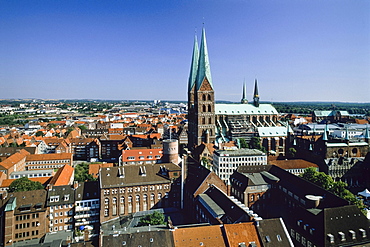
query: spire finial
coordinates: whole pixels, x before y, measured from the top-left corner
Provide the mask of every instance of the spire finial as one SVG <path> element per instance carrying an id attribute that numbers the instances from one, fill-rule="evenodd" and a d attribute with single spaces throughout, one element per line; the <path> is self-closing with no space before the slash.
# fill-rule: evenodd
<path id="1" fill-rule="evenodd" d="M 258 90 L 257 79 L 255 79 L 255 83 L 254 94 L 253 101 L 254 99 L 254 105 L 255 107 L 259 107 L 259 95 Z"/>
<path id="2" fill-rule="evenodd" d="M 241 103 L 244 104 L 248 104 L 248 101 L 246 97 L 246 86 L 245 79 L 244 77 L 243 88 Z"/>

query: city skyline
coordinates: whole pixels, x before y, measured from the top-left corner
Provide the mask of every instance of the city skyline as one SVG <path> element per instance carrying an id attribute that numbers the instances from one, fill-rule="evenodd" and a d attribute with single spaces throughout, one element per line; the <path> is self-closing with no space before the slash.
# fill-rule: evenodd
<path id="1" fill-rule="evenodd" d="M 187 97 L 187 86 L 194 35 L 200 40 L 201 28 L 205 27 L 212 76 L 216 100 L 241 101 L 243 82 L 247 84 L 247 99 L 252 102 L 253 84 L 257 78 L 261 101 L 283 102 L 302 101 L 369 102 L 370 83 L 370 1 L 280 1 L 236 1 L 159 1 L 114 1 L 102 2 L 66 1 L 60 2 L 28 1 L 0 2 L 0 74 L 1 98 L 83 99 L 132 100 L 148 100 L 155 99 L 184 101 Z"/>

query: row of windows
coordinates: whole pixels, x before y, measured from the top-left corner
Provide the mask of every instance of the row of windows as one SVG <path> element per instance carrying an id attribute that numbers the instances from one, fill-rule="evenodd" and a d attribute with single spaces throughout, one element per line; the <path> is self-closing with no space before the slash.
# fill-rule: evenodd
<path id="1" fill-rule="evenodd" d="M 146 158 L 144 157 L 146 156 L 139 156 L 138 158 L 134 156 L 128 156 L 127 159 L 129 160 L 144 159 Z M 155 159 L 159 159 L 162 157 L 159 155 L 155 155 Z M 153 156 L 151 155 L 147 156 L 146 157 L 148 159 L 153 159 Z"/>
<path id="2" fill-rule="evenodd" d="M 162 193 L 158 193 L 157 195 L 157 199 L 159 200 L 162 199 Z M 127 199 L 129 203 L 132 202 L 133 197 L 132 196 L 128 196 Z M 120 199 L 120 203 L 124 203 L 125 201 L 125 197 L 121 196 Z M 149 195 L 145 194 L 143 196 L 143 201 L 147 201 L 148 196 Z M 138 195 L 135 196 L 135 201 L 138 202 L 140 201 L 140 196 Z M 115 197 L 112 198 L 112 203 L 115 204 L 117 203 L 117 198 Z M 155 198 L 155 194 L 152 193 L 150 196 L 150 200 L 154 200 Z M 105 198 L 104 200 L 104 204 L 109 204 L 109 198 Z M 168 193 L 165 193 L 165 198 L 168 198 Z"/>
<path id="3" fill-rule="evenodd" d="M 46 164 L 61 163 L 68 163 L 71 161 L 69 160 L 48 160 L 44 161 L 32 161 L 25 163 L 28 165 L 33 164 L 31 165 L 36 164 Z"/>
<path id="4" fill-rule="evenodd" d="M 21 238 L 28 237 L 30 236 L 30 232 L 24 232 L 20 233 L 16 233 L 15 236 L 16 239 Z M 37 230 L 33 231 L 31 231 L 31 236 L 34 236 L 39 234 L 39 231 Z"/>
<path id="5" fill-rule="evenodd" d="M 266 156 L 254 156 L 252 157 L 245 157 L 223 158 L 219 157 L 221 158 L 219 158 L 220 162 L 233 162 L 250 161 L 266 161 Z M 222 167 L 222 164 L 221 165 Z M 226 164 L 225 165 L 226 167 Z"/>
<path id="6" fill-rule="evenodd" d="M 16 221 L 29 220 L 31 217 L 32 215 L 32 219 L 39 218 L 39 213 L 33 213 L 35 214 L 30 214 L 26 215 L 16 216 Z"/>
<path id="7" fill-rule="evenodd" d="M 97 205 L 99 205 L 99 201 L 98 200 L 94 200 L 94 201 L 81 202 L 77 202 L 76 205 L 77 206 L 85 207 L 89 207 Z"/>
<path id="8" fill-rule="evenodd" d="M 62 205 L 50 206 L 50 209 L 53 210 L 55 209 L 56 210 L 65 208 L 65 209 L 68 208 L 72 208 L 73 206 L 73 204 L 64 204 Z M 57 202 L 56 199 L 55 202 Z M 58 200 L 59 202 L 59 197 Z"/>
<path id="9" fill-rule="evenodd" d="M 163 185 L 159 185 L 153 186 L 155 185 L 149 186 L 134 187 L 124 188 L 120 188 L 119 191 L 121 194 L 126 192 L 126 189 L 128 193 L 144 191 L 148 191 L 149 188 L 149 191 L 154 191 L 155 189 L 160 190 L 164 189 L 166 190 L 170 188 L 171 187 L 167 184 Z M 104 195 L 109 195 L 111 191 L 112 196 L 113 195 L 118 193 L 118 189 L 106 189 L 103 191 Z"/>
<path id="10" fill-rule="evenodd" d="M 70 230 L 74 227 L 71 225 L 66 226 L 68 225 L 64 226 L 63 228 L 63 226 L 59 226 L 59 229 L 60 231 L 64 229 L 64 230 L 68 230 L 69 229 Z M 58 227 L 54 227 L 54 231 L 59 231 L 58 230 Z M 53 228 L 50 228 L 50 232 L 52 232 L 53 230 Z"/>
<path id="11" fill-rule="evenodd" d="M 52 165 L 36 166 L 28 166 L 29 171 L 30 170 L 35 169 L 45 169 L 49 168 L 51 169 L 63 167 L 63 166 L 67 164 L 59 164 L 57 165 Z"/>
<path id="12" fill-rule="evenodd" d="M 65 222 L 64 223 L 72 222 L 73 220 L 73 218 L 63 218 L 65 219 L 54 220 L 54 224 L 58 224 L 58 222 L 61 223 Z"/>
<path id="13" fill-rule="evenodd" d="M 64 215 L 66 216 L 71 215 L 73 215 L 73 211 L 64 211 Z M 63 216 L 63 212 L 61 212 L 53 214 L 56 216 L 54 217 Z M 49 215 L 52 216 L 52 214 Z"/>
<path id="14" fill-rule="evenodd" d="M 22 229 L 26 228 L 39 226 L 39 222 L 37 221 L 35 222 L 31 222 L 31 225 L 29 222 L 20 224 L 16 224 L 15 227 L 15 229 Z"/>

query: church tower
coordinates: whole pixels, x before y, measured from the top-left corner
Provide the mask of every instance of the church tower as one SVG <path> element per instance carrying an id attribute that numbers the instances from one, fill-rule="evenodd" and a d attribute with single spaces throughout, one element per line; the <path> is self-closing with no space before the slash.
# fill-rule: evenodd
<path id="1" fill-rule="evenodd" d="M 203 27 L 198 61 L 196 63 L 197 43 L 195 39 L 193 51 L 193 55 L 191 69 L 189 80 L 188 95 L 188 120 L 189 124 L 188 141 L 188 145 L 191 150 L 195 145 L 199 145 L 203 142 L 210 142 L 211 143 L 215 141 L 215 113 L 214 92 L 211 75 L 210 66 L 206 41 L 205 29 Z M 195 67 L 197 67 L 196 73 L 194 77 Z"/>
<path id="2" fill-rule="evenodd" d="M 259 107 L 259 96 L 257 83 L 257 79 L 255 79 L 255 84 L 254 93 L 253 100 L 253 104 L 255 107 Z"/>

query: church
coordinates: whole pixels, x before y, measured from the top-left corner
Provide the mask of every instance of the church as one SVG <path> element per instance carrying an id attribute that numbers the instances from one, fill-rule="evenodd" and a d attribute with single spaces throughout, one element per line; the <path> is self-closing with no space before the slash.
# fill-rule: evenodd
<path id="1" fill-rule="evenodd" d="M 277 110 L 270 104 L 261 104 L 258 89 L 257 79 L 255 80 L 253 101 L 250 105 L 246 97 L 246 87 L 244 83 L 243 88 L 241 103 L 224 104 L 215 104 L 215 92 L 212 80 L 205 31 L 203 27 L 200 46 L 198 47 L 197 37 L 195 37 L 192 56 L 188 86 L 188 146 L 190 150 L 203 143 L 213 143 L 217 146 L 221 143 L 232 141 L 237 141 L 242 138 L 248 141 L 255 136 L 261 138 L 261 143 L 270 155 L 274 155 L 285 154 L 285 140 L 287 136 L 289 128 L 287 124 L 279 121 Z"/>

